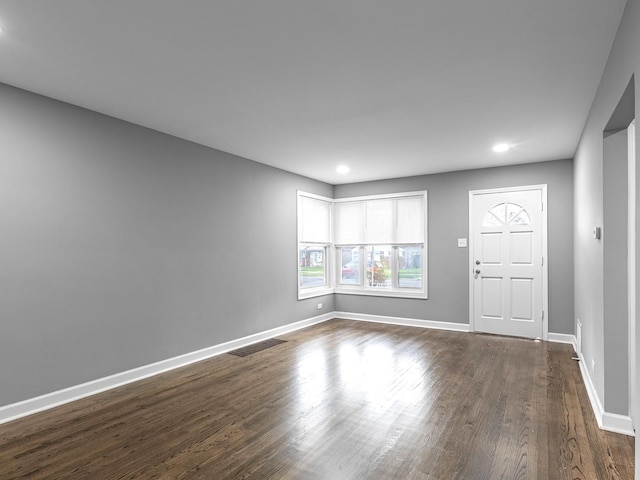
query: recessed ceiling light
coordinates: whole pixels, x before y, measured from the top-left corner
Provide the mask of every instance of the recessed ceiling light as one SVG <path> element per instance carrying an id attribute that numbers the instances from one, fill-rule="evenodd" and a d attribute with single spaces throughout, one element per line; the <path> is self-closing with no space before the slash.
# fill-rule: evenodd
<path id="1" fill-rule="evenodd" d="M 498 153 L 502 153 L 507 151 L 510 149 L 510 145 L 505 143 L 502 143 L 494 145 L 493 150 L 494 152 Z"/>
<path id="2" fill-rule="evenodd" d="M 350 171 L 350 167 L 346 165 L 341 165 L 336 168 L 336 171 L 341 174 L 345 174 L 349 172 Z"/>

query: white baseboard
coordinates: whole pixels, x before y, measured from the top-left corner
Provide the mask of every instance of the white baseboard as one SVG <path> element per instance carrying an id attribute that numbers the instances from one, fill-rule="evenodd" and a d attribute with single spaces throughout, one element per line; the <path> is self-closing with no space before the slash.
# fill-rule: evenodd
<path id="1" fill-rule="evenodd" d="M 602 429 L 612 432 L 631 436 L 635 436 L 632 420 L 630 416 L 628 416 L 604 412 L 602 420 Z"/>
<path id="2" fill-rule="evenodd" d="M 288 333 L 336 318 L 351 320 L 463 332 L 470 332 L 468 324 L 376 315 L 334 311 L 287 325 L 279 327 L 147 365 L 15 403 L 0 407 L 0 424 L 14 420 L 99 393 L 203 360 L 270 338 Z M 581 357 L 580 368 L 593 410 L 600 428 L 613 432 L 633 436 L 634 434 L 630 417 L 605 412 L 584 363 Z M 572 344 L 576 350 L 576 339 L 574 335 L 549 333 L 549 341 Z"/>
<path id="3" fill-rule="evenodd" d="M 464 332 L 469 332 L 469 325 L 459 323 L 414 319 L 407 318 L 354 313 L 353 312 L 334 312 L 334 317 L 344 319 L 396 325 L 408 326 Z"/>
<path id="4" fill-rule="evenodd" d="M 561 343 L 570 344 L 573 346 L 575 353 L 578 350 L 577 345 L 577 339 L 575 335 L 569 334 L 565 334 L 555 333 L 549 332 L 548 337 L 548 341 L 556 343 Z"/>
<path id="5" fill-rule="evenodd" d="M 333 312 L 322 315 L 265 331 L 213 346 L 112 375 L 60 390 L 12 404 L 0 407 L 0 424 L 52 408 L 127 384 L 178 368 L 273 337 L 294 331 L 335 318 Z"/>
<path id="6" fill-rule="evenodd" d="M 580 354 L 579 366 L 592 408 L 595 417 L 599 427 L 604 430 L 630 436 L 635 436 L 632 420 L 629 416 L 622 415 L 605 412 L 602 404 L 599 398 L 598 394 L 585 363 L 583 355 Z"/>
<path id="7" fill-rule="evenodd" d="M 598 423 L 599 428 L 612 432 L 631 436 L 635 436 L 631 417 L 623 415 L 605 412 L 583 358 L 581 353 L 579 363 L 581 373 L 594 415 Z M 553 342 L 571 344 L 576 352 L 578 351 L 577 340 L 576 336 L 568 334 L 549 333 L 549 341 Z"/>
<path id="8" fill-rule="evenodd" d="M 77 385 L 5 406 L 0 406 L 0 424 L 14 420 L 71 402 L 162 373 L 194 363 L 239 348 L 270 338 L 297 330 L 335 318 L 343 318 L 347 319 L 401 325 L 461 331 L 468 331 L 468 325 L 453 323 L 389 317 L 341 312 L 330 312 L 325 314 L 213 346 L 157 362 Z"/>

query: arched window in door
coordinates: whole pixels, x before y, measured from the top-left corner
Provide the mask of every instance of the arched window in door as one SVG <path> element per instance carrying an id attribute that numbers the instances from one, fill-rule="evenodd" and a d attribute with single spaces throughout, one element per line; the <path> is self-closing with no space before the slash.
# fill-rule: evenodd
<path id="1" fill-rule="evenodd" d="M 530 217 L 524 208 L 517 204 L 507 202 L 498 204 L 491 208 L 486 214 L 483 221 L 483 226 L 501 226 L 509 224 L 510 225 L 526 225 L 530 224 Z"/>

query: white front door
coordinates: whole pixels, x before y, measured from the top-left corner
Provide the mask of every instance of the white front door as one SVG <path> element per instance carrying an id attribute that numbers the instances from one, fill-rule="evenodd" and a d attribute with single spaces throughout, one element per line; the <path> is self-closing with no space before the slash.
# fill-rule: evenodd
<path id="1" fill-rule="evenodd" d="M 543 216 L 543 202 L 546 196 L 545 185 L 512 189 L 470 192 L 471 277 L 470 281 L 471 297 L 472 330 L 482 332 L 533 338 L 545 338 L 546 332 L 543 325 L 546 281 L 543 264 L 546 244 L 546 222 Z"/>

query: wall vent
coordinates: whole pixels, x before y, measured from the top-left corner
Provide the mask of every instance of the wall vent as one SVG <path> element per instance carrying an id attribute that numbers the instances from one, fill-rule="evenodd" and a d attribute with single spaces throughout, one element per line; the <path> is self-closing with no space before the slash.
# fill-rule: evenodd
<path id="1" fill-rule="evenodd" d="M 275 339 L 270 339 L 260 342 L 244 347 L 232 351 L 226 352 L 229 354 L 241 357 L 245 357 L 250 355 L 267 349 L 280 344 L 287 342 L 285 340 Z"/>

